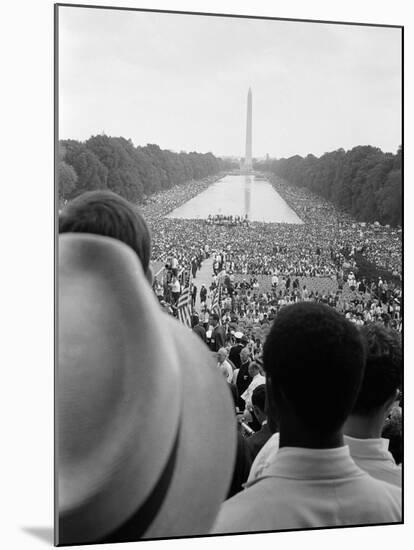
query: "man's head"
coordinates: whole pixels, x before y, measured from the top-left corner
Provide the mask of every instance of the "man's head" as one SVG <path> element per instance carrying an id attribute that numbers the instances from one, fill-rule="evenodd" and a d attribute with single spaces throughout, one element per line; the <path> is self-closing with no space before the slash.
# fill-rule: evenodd
<path id="1" fill-rule="evenodd" d="M 337 312 L 328 306 L 306 302 L 290 305 L 282 309 L 275 320 L 264 345 L 263 361 L 267 379 L 269 399 L 274 405 L 268 409 L 274 414 L 276 410 L 281 421 L 285 418 L 294 421 L 310 432 L 325 435 L 333 434 L 341 429 L 354 404 L 362 380 L 365 358 L 364 344 L 356 327 Z"/>
<path id="2" fill-rule="evenodd" d="M 361 328 L 360 332 L 366 343 L 367 349 L 367 358 L 364 376 L 359 393 L 353 408 L 353 414 L 364 416 L 374 414 L 379 411 L 387 412 L 397 397 L 402 382 L 402 347 L 398 334 L 376 323 L 371 323 Z"/>
<path id="3" fill-rule="evenodd" d="M 217 313 L 212 313 L 210 317 L 210 324 L 214 327 L 216 327 L 218 325 L 219 321 L 219 317 Z"/>
<path id="4" fill-rule="evenodd" d="M 240 355 L 241 363 L 244 364 L 249 361 L 250 357 L 249 349 L 246 347 L 240 351 Z"/>
<path id="5" fill-rule="evenodd" d="M 252 401 L 253 411 L 256 417 L 260 423 L 266 419 L 266 415 L 265 411 L 266 407 L 266 388 L 265 384 L 261 384 L 254 389 L 251 400 Z"/>
<path id="6" fill-rule="evenodd" d="M 219 349 L 217 353 L 217 357 L 219 362 L 222 363 L 226 360 L 228 353 L 226 348 L 223 347 Z"/>
<path id="7" fill-rule="evenodd" d="M 151 249 L 151 237 L 149 229 L 143 217 L 137 207 L 113 192 L 105 190 L 98 190 L 83 193 L 68 203 L 64 208 L 59 217 L 59 233 L 73 232 L 78 233 L 90 233 L 114 238 L 123 242 L 132 248 L 139 258 L 148 280 L 152 283 L 152 273 L 150 265 Z"/>
<path id="8" fill-rule="evenodd" d="M 254 361 L 253 361 L 249 364 L 248 371 L 249 375 L 253 378 L 255 376 L 260 373 L 259 365 Z"/>

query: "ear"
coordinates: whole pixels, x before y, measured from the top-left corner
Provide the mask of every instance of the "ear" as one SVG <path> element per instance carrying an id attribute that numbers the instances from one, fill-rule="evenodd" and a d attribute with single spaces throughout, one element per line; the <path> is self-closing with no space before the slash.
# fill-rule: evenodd
<path id="1" fill-rule="evenodd" d="M 145 275 L 150 285 L 151 287 L 153 283 L 153 271 L 151 265 L 149 264 L 146 272 Z"/>

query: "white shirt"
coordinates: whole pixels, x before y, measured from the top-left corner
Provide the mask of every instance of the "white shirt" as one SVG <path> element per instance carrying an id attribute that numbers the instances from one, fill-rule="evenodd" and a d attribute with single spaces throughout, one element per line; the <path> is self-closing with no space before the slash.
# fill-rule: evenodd
<path id="1" fill-rule="evenodd" d="M 219 362 L 217 363 L 217 367 L 226 379 L 227 383 L 231 383 L 233 378 L 233 370 L 230 364 L 227 360 L 223 360 L 225 361 L 221 363 Z"/>
<path id="2" fill-rule="evenodd" d="M 178 279 L 175 279 L 171 285 L 172 292 L 176 292 L 174 293 L 180 292 L 181 287 L 180 283 Z"/>
<path id="3" fill-rule="evenodd" d="M 272 457 L 276 454 L 279 449 L 279 433 L 277 432 L 272 435 L 258 453 L 255 458 L 250 469 L 249 475 L 247 480 L 247 484 L 253 481 L 262 475 L 264 471 L 268 466 Z"/>
<path id="4" fill-rule="evenodd" d="M 250 409 L 252 408 L 252 404 L 251 400 L 253 392 L 256 387 L 260 385 L 265 384 L 266 380 L 264 376 L 259 373 L 253 377 L 253 378 L 250 384 L 245 391 L 241 396 L 241 397 L 245 402 L 245 407 L 246 409 Z"/>
<path id="5" fill-rule="evenodd" d="M 400 487 L 402 482 L 402 468 L 396 464 L 392 455 L 388 450 L 389 440 L 384 438 L 374 439 L 359 439 L 344 435 L 344 443 L 349 446 L 351 457 L 359 467 L 373 477 Z M 279 433 L 275 433 L 269 439 L 259 452 L 252 464 L 248 478 L 247 483 L 251 482 L 261 476 L 265 472 L 279 448 Z"/>
<path id="6" fill-rule="evenodd" d="M 357 466 L 350 456 L 348 446 L 331 449 L 314 449 L 287 447 L 279 449 L 266 471 L 262 476 L 246 485 L 246 489 L 223 503 L 211 533 L 232 533 L 354 525 L 401 522 L 401 490 L 390 484 L 373 478 Z"/>
<path id="7" fill-rule="evenodd" d="M 402 468 L 396 464 L 392 454 L 388 451 L 389 439 L 382 438 L 360 439 L 344 435 L 344 443 L 349 446 L 351 456 L 359 467 L 367 472 L 373 477 L 392 484 L 401 488 L 402 478 Z"/>

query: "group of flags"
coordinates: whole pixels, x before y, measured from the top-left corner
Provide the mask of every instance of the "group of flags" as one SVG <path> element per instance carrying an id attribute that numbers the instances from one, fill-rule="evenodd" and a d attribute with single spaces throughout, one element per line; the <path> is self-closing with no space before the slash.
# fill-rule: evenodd
<path id="1" fill-rule="evenodd" d="M 191 278 L 189 278 L 187 282 L 182 291 L 177 303 L 177 315 L 179 320 L 187 327 L 191 328 L 192 304 L 192 297 L 190 289 L 191 287 Z M 220 283 L 216 289 L 213 292 L 211 300 L 211 312 L 216 312 L 219 316 L 219 322 L 221 325 L 221 284 Z"/>
<path id="2" fill-rule="evenodd" d="M 221 284 L 219 284 L 214 290 L 212 297 L 211 304 L 211 312 L 216 313 L 219 315 L 219 322 L 221 325 Z"/>
<path id="3" fill-rule="evenodd" d="M 190 281 L 189 279 L 181 294 L 178 300 L 177 307 L 177 315 L 179 320 L 185 325 L 191 329 L 192 302 L 192 298 L 190 290 Z"/>

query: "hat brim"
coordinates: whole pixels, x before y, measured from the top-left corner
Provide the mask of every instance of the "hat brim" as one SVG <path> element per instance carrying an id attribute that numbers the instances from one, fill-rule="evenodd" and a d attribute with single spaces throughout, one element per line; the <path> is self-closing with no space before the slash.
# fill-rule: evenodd
<path id="1" fill-rule="evenodd" d="M 209 526 L 213 524 L 221 503 L 225 500 L 231 480 L 234 465 L 236 442 L 236 423 L 233 404 L 228 384 L 219 374 L 208 348 L 204 344 L 200 346 L 196 336 L 190 333 L 174 319 L 167 319 L 176 338 L 183 378 L 182 395 L 183 395 L 180 440 L 174 477 L 159 514 L 146 533 L 144 538 L 201 535 L 209 532 Z M 203 352 L 201 357 L 198 352 L 201 348 Z M 194 360 L 197 356 L 196 365 Z"/>
<path id="2" fill-rule="evenodd" d="M 64 332 L 59 331 L 58 348 L 65 348 L 63 340 L 72 331 L 79 339 L 79 326 L 75 331 L 76 311 L 81 308 L 83 315 L 81 325 L 86 331 L 88 326 L 87 312 L 92 310 L 96 323 L 95 303 L 108 301 L 113 307 L 112 316 L 126 309 L 128 323 L 118 323 L 121 327 L 118 337 L 127 342 L 125 352 L 145 378 L 153 369 L 155 373 L 144 391 L 137 386 L 129 396 L 136 395 L 136 409 L 121 409 L 116 430 L 102 435 L 97 446 L 99 453 L 87 450 L 98 461 L 82 460 L 61 453 L 69 439 L 71 448 L 76 448 L 78 435 L 63 409 L 77 408 L 76 386 L 93 403 L 97 398 L 95 385 L 73 373 L 73 363 L 60 355 L 56 375 L 56 404 L 58 421 L 57 427 L 57 544 L 131 540 L 207 534 L 212 525 L 221 503 L 225 498 L 232 473 L 236 441 L 236 432 L 232 401 L 227 385 L 217 371 L 206 346 L 184 326 L 162 313 L 133 250 L 114 239 L 89 235 L 68 235 L 60 236 L 59 325 L 65 325 Z M 89 341 L 89 350 L 103 343 L 101 337 Z M 71 387 L 64 387 L 69 380 Z"/>

